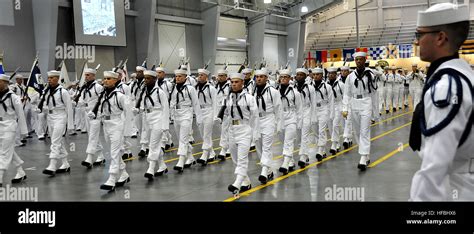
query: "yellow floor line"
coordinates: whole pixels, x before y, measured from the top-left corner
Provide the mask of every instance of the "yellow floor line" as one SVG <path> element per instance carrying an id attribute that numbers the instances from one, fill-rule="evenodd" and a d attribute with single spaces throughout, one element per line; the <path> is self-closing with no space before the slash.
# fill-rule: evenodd
<path id="1" fill-rule="evenodd" d="M 242 193 L 239 195 L 242 197 L 248 196 L 253 193 L 264 188 L 277 183 L 280 181 L 304 171 L 315 166 L 325 162 L 343 154 L 356 148 L 359 145 L 353 145 L 353 146 L 345 150 L 343 150 L 339 152 L 335 155 L 329 156 L 320 162 L 317 161 L 311 164 L 304 168 L 298 169 L 285 175 L 280 176 L 274 179 L 263 185 L 260 185 Z M 403 125 L 396 128 L 383 133 L 370 139 L 371 142 L 389 134 L 399 130 L 407 126 L 411 125 L 411 122 L 408 123 Z M 238 199 L 239 198 L 232 197 L 228 198 L 223 202 L 232 202 Z"/>
<path id="2" fill-rule="evenodd" d="M 371 164 L 367 167 L 372 168 L 383 162 L 391 157 L 396 154 L 402 151 L 400 150 L 402 149 L 398 148 L 394 150 L 387 154 L 375 161 L 371 163 Z M 409 144 L 407 143 L 403 145 L 403 149 L 410 147 L 409 146 Z"/>

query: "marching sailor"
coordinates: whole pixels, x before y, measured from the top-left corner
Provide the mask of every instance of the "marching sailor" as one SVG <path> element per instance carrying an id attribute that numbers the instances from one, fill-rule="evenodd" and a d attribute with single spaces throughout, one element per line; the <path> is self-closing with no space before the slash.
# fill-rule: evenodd
<path id="1" fill-rule="evenodd" d="M 350 106 L 349 104 L 348 109 L 348 114 L 347 118 L 343 118 L 344 125 L 343 141 L 343 145 L 344 149 L 348 149 L 352 144 L 352 118 Z M 347 66 L 342 66 L 341 69 L 341 74 L 339 78 L 339 79 L 344 85 L 347 79 L 347 78 L 350 73 L 350 68 Z"/>
<path id="2" fill-rule="evenodd" d="M 474 73 L 468 63 L 459 57 L 458 51 L 468 35 L 470 15 L 468 6 L 449 3 L 441 3 L 432 6 L 426 10 L 418 12 L 418 17 L 415 43 L 420 46 L 420 59 L 432 63 L 427 73 L 426 83 L 423 89 L 422 98 L 415 111 L 410 136 L 410 146 L 415 150 L 419 150 L 419 154 L 422 159 L 420 170 L 415 173 L 413 177 L 410 194 L 410 201 L 438 201 L 455 200 L 474 201 L 474 143 L 474 131 L 473 127 L 474 117 L 473 103 L 474 95 L 473 85 L 474 81 Z"/>
<path id="3" fill-rule="evenodd" d="M 22 104 L 19 96 L 18 96 L 11 90 L 9 88 L 10 77 L 0 73 L 0 152 L 0 187 L 2 187 L 3 181 L 3 177 L 11 162 L 15 167 L 16 174 L 11 183 L 18 183 L 26 179 L 27 177 L 22 167 L 23 161 L 16 153 L 14 149 L 14 145 L 17 128 L 19 128 L 21 136 L 26 136 L 28 132 L 27 128 Z"/>
<path id="4" fill-rule="evenodd" d="M 242 75 L 243 73 L 245 77 L 244 80 L 244 88 L 248 94 L 254 95 L 253 94 L 253 92 L 255 88 L 255 81 L 253 80 L 252 73 L 253 69 L 249 68 L 244 68 L 242 71 Z"/>
<path id="5" fill-rule="evenodd" d="M 331 86 L 331 90 L 332 94 L 330 102 L 330 110 L 329 121 L 333 120 L 332 121 L 330 130 L 331 132 L 331 140 L 332 144 L 329 152 L 334 155 L 339 151 L 341 147 L 339 139 L 340 137 L 340 130 L 342 126 L 343 121 L 342 112 L 342 101 L 344 89 L 344 84 L 341 80 L 337 79 L 337 68 L 331 67 L 327 69 L 328 73 L 329 85 Z"/>
<path id="6" fill-rule="evenodd" d="M 311 81 L 307 81 L 308 74 L 308 70 L 304 68 L 296 68 L 296 82 L 295 86 L 301 95 L 303 108 L 301 112 L 298 114 L 302 116 L 301 139 L 299 154 L 299 158 L 298 165 L 302 168 L 306 167 L 309 163 L 309 150 L 311 141 L 310 134 L 313 122 L 314 105 L 316 96 L 315 87 L 311 85 Z M 290 167 L 289 170 L 294 169 Z"/>
<path id="7" fill-rule="evenodd" d="M 234 194 L 246 191 L 251 188 L 251 183 L 248 174 L 248 163 L 249 165 L 248 155 L 254 129 L 256 129 L 258 120 L 258 108 L 254 97 L 246 92 L 244 88 L 244 79 L 243 74 L 237 73 L 232 73 L 230 77 L 232 85 L 232 91 L 230 95 L 226 97 L 225 105 L 224 109 L 226 113 L 226 116 L 229 116 L 230 125 L 223 129 L 223 131 L 228 131 L 230 150 L 233 162 L 236 167 L 234 173 L 236 176 L 235 182 L 228 186 L 228 190 Z"/>
<path id="8" fill-rule="evenodd" d="M 201 156 L 197 161 L 199 164 L 206 165 L 208 161 L 213 161 L 215 157 L 215 153 L 213 149 L 212 140 L 212 132 L 215 119 L 216 121 L 217 111 L 217 99 L 216 94 L 217 92 L 214 86 L 211 85 L 208 81 L 208 76 L 210 72 L 204 68 L 202 69 L 198 69 L 198 83 L 196 86 L 196 90 L 198 93 L 198 97 L 201 109 L 202 115 L 202 119 L 203 123 L 199 128 L 203 141 L 202 148 L 203 152 Z"/>
<path id="9" fill-rule="evenodd" d="M 372 92 L 376 92 L 373 89 L 373 74 L 370 69 L 365 67 L 366 56 L 367 56 L 365 52 L 358 52 L 354 54 L 357 67 L 356 70 L 349 75 L 346 81 L 343 99 L 343 110 L 342 114 L 345 119 L 348 114 L 349 104 L 351 109 L 353 129 L 355 138 L 359 145 L 359 153 L 361 156 L 358 166 L 360 170 L 364 171 L 370 163 L 369 155 L 370 153 L 370 128 L 373 103 L 373 96 Z"/>
<path id="10" fill-rule="evenodd" d="M 327 156 L 325 147 L 327 142 L 327 131 L 330 112 L 330 101 L 332 98 L 333 93 L 330 85 L 323 81 L 323 69 L 319 68 L 315 68 L 313 71 L 314 75 L 314 79 L 313 84 L 315 89 L 316 95 L 315 99 L 314 108 L 315 114 L 312 116 L 313 120 L 313 129 L 316 136 L 317 147 L 316 160 L 321 161 Z"/>
<path id="11" fill-rule="evenodd" d="M 166 75 L 164 68 L 160 62 L 160 66 L 156 67 L 155 71 L 157 72 L 157 83 L 160 88 L 166 93 L 168 94 L 168 100 L 170 100 L 170 98 L 171 92 L 173 88 L 173 84 L 169 81 L 165 79 L 165 75 Z M 172 141 L 172 136 L 168 128 L 164 130 L 162 139 L 165 146 L 165 150 L 167 150 L 174 146 L 173 142 Z"/>
<path id="12" fill-rule="evenodd" d="M 222 105 L 230 92 L 230 84 L 227 79 L 228 70 L 222 69 L 217 71 L 217 83 L 215 87 L 217 91 L 217 104 Z M 220 141 L 220 145 L 221 149 L 218 155 L 219 160 L 225 160 L 226 157 L 230 157 L 230 153 L 228 143 L 228 134 L 225 130 L 221 130 Z M 221 125 L 221 129 L 227 129 L 230 123 L 228 117 L 224 115 Z M 222 106 L 218 106 L 218 108 L 222 108 Z"/>
<path id="13" fill-rule="evenodd" d="M 120 80 L 118 72 L 108 71 L 104 71 L 103 76 L 104 74 L 103 84 L 104 90 L 99 96 L 96 104 L 92 110 L 88 112 L 88 117 L 91 119 L 98 119 L 103 123 L 104 137 L 107 144 L 110 145 L 110 155 L 111 161 L 109 169 L 109 176 L 106 182 L 100 186 L 100 189 L 111 191 L 118 187 L 123 186 L 125 183 L 130 182 L 130 178 L 126 170 L 126 165 L 121 156 L 123 151 L 122 146 L 124 138 L 123 137 L 125 127 L 125 116 L 129 114 L 126 107 L 126 97 L 117 87 L 117 85 Z"/>
<path id="14" fill-rule="evenodd" d="M 177 153 L 179 157 L 178 163 L 174 166 L 174 170 L 178 171 L 179 173 L 183 172 L 184 168 L 188 168 L 192 165 L 196 163 L 192 153 L 192 146 L 189 139 L 192 128 L 193 118 L 193 114 L 195 114 L 198 127 L 202 124 L 202 119 L 201 110 L 197 93 L 193 86 L 185 84 L 187 76 L 187 70 L 179 69 L 175 71 L 176 81 L 176 85 L 171 94 L 170 111 L 174 123 L 175 131 L 179 139 L 179 147 Z"/>
<path id="15" fill-rule="evenodd" d="M 302 99 L 301 95 L 296 88 L 290 85 L 290 80 L 291 72 L 289 69 L 279 70 L 280 80 L 280 84 L 278 88 L 281 96 L 282 107 L 283 111 L 280 125 L 278 126 L 282 128 L 280 131 L 282 133 L 284 141 L 283 148 L 283 160 L 282 164 L 278 170 L 285 175 L 289 172 L 289 167 L 293 165 L 294 167 L 294 161 L 293 154 L 297 131 L 301 129 L 303 120 L 301 115 L 303 107 L 302 103 Z"/>
<path id="16" fill-rule="evenodd" d="M 282 113 L 280 92 L 268 83 L 268 75 L 267 70 L 264 68 L 255 72 L 257 78 L 256 83 L 256 87 L 254 95 L 256 99 L 259 112 L 259 119 L 258 126 L 255 130 L 255 134 L 256 152 L 260 159 L 260 163 L 262 167 L 262 170 L 258 179 L 263 184 L 272 179 L 274 175 L 272 169 L 273 154 L 271 149 L 272 147 L 275 133 L 281 131 L 281 127 L 279 126 Z"/>
<path id="17" fill-rule="evenodd" d="M 66 130 L 74 130 L 72 103 L 71 98 L 68 92 L 59 83 L 60 72 L 53 70 L 48 72 L 48 80 L 49 86 L 45 91 L 42 99 L 39 104 L 39 112 L 47 112 L 47 123 L 51 136 L 51 151 L 49 156 L 50 162 L 47 168 L 43 170 L 43 174 L 53 176 L 57 173 L 70 172 L 70 167 L 67 157 L 68 153 L 66 149 L 63 135 L 66 133 Z M 61 162 L 61 166 L 57 170 L 57 164 L 59 160 Z"/>
<path id="18" fill-rule="evenodd" d="M 135 125 L 140 133 L 140 142 L 141 148 L 138 154 L 139 157 L 143 157 L 147 156 L 149 151 L 148 144 L 149 138 L 150 138 L 148 126 L 142 124 L 143 120 L 143 113 L 139 113 L 133 117 L 135 121 Z M 137 79 L 132 83 L 131 87 L 132 99 L 133 100 L 132 104 L 135 105 L 141 95 L 145 92 L 144 75 L 144 71 L 146 71 L 146 68 L 142 66 L 136 66 Z"/>
<path id="19" fill-rule="evenodd" d="M 86 151 L 87 156 L 85 160 L 80 164 L 90 169 L 92 165 L 97 166 L 105 164 L 105 159 L 102 151 L 103 149 L 102 145 L 99 139 L 101 121 L 98 119 L 89 119 L 87 115 L 95 106 L 98 100 L 99 95 L 103 92 L 104 87 L 96 82 L 96 70 L 92 68 L 89 68 L 84 71 L 86 83 L 81 87 L 80 98 L 79 96 L 78 106 L 83 107 L 86 113 L 84 117 L 88 134 L 88 143 Z M 97 159 L 93 162 L 93 158 Z"/>
<path id="20" fill-rule="evenodd" d="M 144 73 L 145 93 L 140 96 L 133 111 L 135 115 L 139 112 L 143 112 L 144 120 L 143 124 L 148 126 L 150 138 L 149 140 L 150 144 L 150 149 L 148 158 L 149 166 L 143 177 L 153 180 L 154 176 L 158 176 L 168 172 L 167 167 L 164 161 L 164 154 L 162 136 L 163 132 L 169 130 L 169 110 L 168 93 L 161 89 L 156 81 L 157 75 L 156 71 L 150 71 L 146 70 Z M 155 174 L 155 168 L 157 164 L 159 168 Z"/>
<path id="21" fill-rule="evenodd" d="M 132 150 L 131 152 L 132 147 L 131 138 L 137 134 L 136 130 L 135 122 L 133 118 L 133 114 L 127 114 L 126 116 L 124 111 L 122 114 L 125 119 L 125 123 L 130 123 L 132 124 L 126 124 L 125 127 L 123 136 L 124 138 L 122 148 L 123 152 L 122 159 L 125 160 L 132 158 Z M 133 108 L 134 100 L 133 94 L 132 94 L 130 86 L 121 81 L 124 76 L 124 70 L 120 67 L 114 68 L 114 72 L 117 72 L 119 77 L 117 82 L 115 85 L 118 91 L 125 95 L 125 105 L 124 110 L 130 110 Z"/>

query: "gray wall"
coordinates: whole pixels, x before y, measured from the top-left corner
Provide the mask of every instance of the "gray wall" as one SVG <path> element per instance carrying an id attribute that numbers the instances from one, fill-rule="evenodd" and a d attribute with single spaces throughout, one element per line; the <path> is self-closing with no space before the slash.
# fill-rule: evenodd
<path id="1" fill-rule="evenodd" d="M 29 72 L 36 53 L 35 49 L 34 30 L 33 25 L 32 0 L 22 0 L 21 10 L 14 10 L 14 18 L 15 26 L 0 26 L 0 50 L 3 50 L 5 54 L 4 61 L 4 66 L 7 71 L 13 71 L 19 66 L 21 66 L 21 72 Z"/>
<path id="2" fill-rule="evenodd" d="M 160 14 L 176 16 L 197 19 L 201 19 L 201 0 L 157 0 L 157 13 Z"/>
<path id="3" fill-rule="evenodd" d="M 186 53 L 189 58 L 190 56 L 190 60 L 191 68 L 192 70 L 197 72 L 197 69 L 203 67 L 204 64 L 203 59 L 202 36 L 202 26 L 198 25 L 187 24 L 186 26 L 185 24 L 186 42 Z"/>

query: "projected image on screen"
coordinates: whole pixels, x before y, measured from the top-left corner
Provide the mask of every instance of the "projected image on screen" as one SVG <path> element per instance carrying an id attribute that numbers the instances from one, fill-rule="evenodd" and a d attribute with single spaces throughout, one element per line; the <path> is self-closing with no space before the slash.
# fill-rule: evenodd
<path id="1" fill-rule="evenodd" d="M 116 30 L 115 14 L 114 7 L 114 0 L 81 0 L 82 6 L 83 34 L 88 35 L 110 36 L 115 37 L 117 33 Z"/>

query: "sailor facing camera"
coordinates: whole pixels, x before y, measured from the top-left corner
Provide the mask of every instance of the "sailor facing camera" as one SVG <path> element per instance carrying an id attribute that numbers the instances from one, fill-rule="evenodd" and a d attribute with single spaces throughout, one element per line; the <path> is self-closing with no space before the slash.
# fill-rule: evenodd
<path id="1" fill-rule="evenodd" d="M 223 130 L 228 132 L 229 140 L 229 145 L 232 159 L 236 167 L 234 173 L 236 176 L 235 182 L 227 187 L 229 191 L 236 195 L 240 192 L 248 191 L 252 187 L 248 175 L 248 167 L 249 161 L 248 159 L 249 149 L 252 139 L 252 131 L 257 128 L 258 116 L 258 108 L 255 98 L 244 90 L 244 78 L 243 74 L 238 73 L 234 73 L 230 75 L 231 81 L 231 93 L 226 99 L 219 114 L 219 118 L 223 118 L 225 111 L 229 117 L 230 124 L 226 126 Z"/>
<path id="2" fill-rule="evenodd" d="M 117 86 L 119 79 L 119 74 L 112 71 L 103 71 L 104 78 L 103 82 L 104 90 L 100 95 L 96 104 L 92 110 L 88 114 L 89 119 L 99 119 L 102 123 L 104 131 L 104 137 L 107 144 L 110 145 L 110 153 L 111 161 L 109 171 L 109 177 L 107 181 L 99 187 L 101 188 L 99 189 L 111 191 L 117 187 L 121 186 L 130 181 L 129 174 L 125 171 L 126 166 L 122 158 L 123 149 L 122 149 L 124 130 L 124 121 L 126 117 L 122 113 L 128 114 L 125 108 L 126 106 L 126 97 Z"/>
<path id="3" fill-rule="evenodd" d="M 414 151 L 418 151 L 422 161 L 420 170 L 416 172 L 413 178 L 410 194 L 410 201 L 421 201 L 474 200 L 474 150 L 473 111 L 473 101 L 474 95 L 472 83 L 474 82 L 474 73 L 467 62 L 459 58 L 458 51 L 469 34 L 469 6 L 449 3 L 441 3 L 433 6 L 424 11 L 418 13 L 416 42 L 420 47 L 420 59 L 431 63 L 420 101 L 415 110 L 410 135 L 410 145 Z"/>
<path id="4" fill-rule="evenodd" d="M 45 91 L 43 96 L 38 106 L 38 110 L 47 112 L 47 125 L 51 133 L 50 162 L 48 167 L 43 172 L 43 174 L 53 176 L 57 173 L 61 173 L 70 172 L 70 166 L 67 157 L 68 153 L 65 146 L 64 137 L 66 130 L 74 130 L 72 105 L 70 96 L 67 90 L 62 87 L 59 83 L 60 71 L 50 71 L 48 74 L 48 82 L 49 86 Z M 58 161 L 61 161 L 61 166 L 57 170 L 57 165 Z"/>

